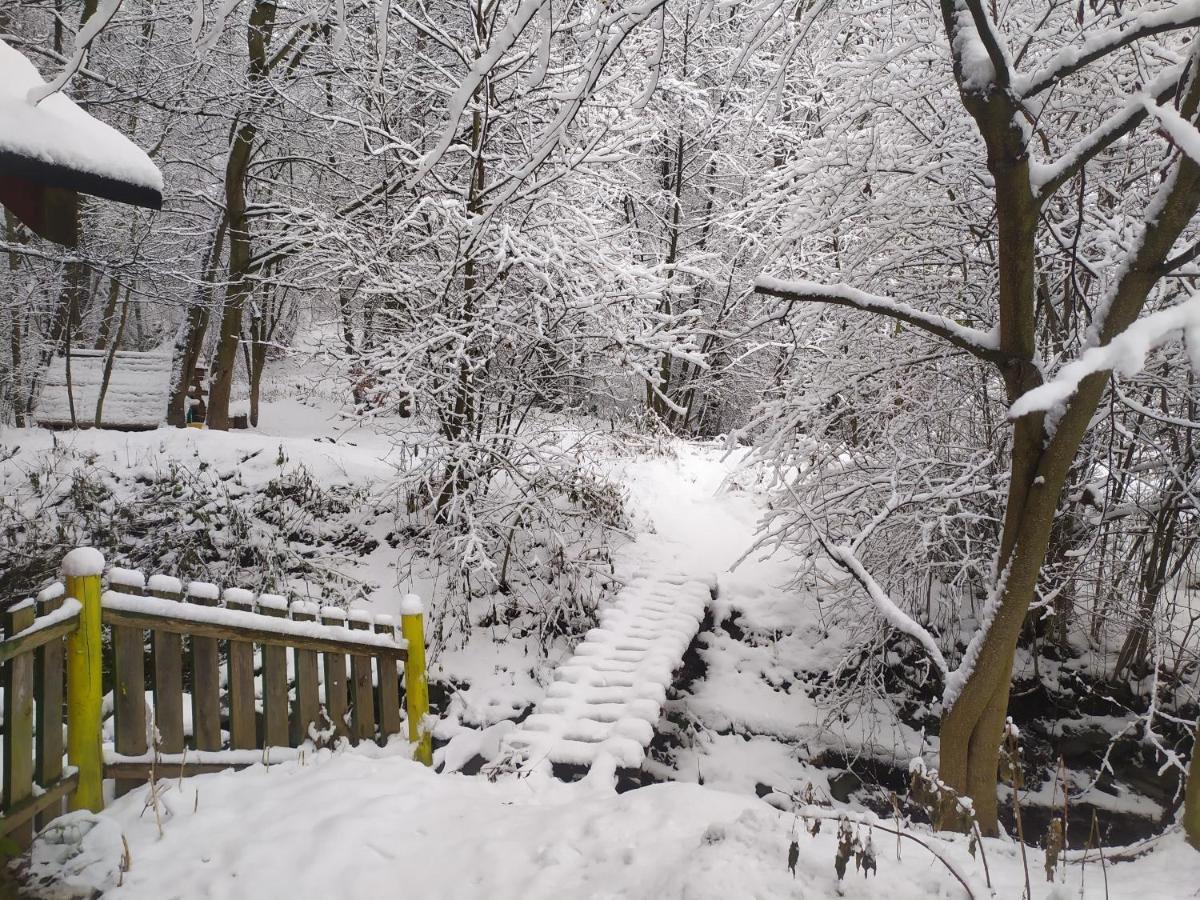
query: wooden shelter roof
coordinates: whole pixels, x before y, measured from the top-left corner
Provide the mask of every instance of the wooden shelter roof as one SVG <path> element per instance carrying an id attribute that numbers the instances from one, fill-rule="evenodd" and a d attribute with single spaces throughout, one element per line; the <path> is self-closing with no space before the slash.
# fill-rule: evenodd
<path id="1" fill-rule="evenodd" d="M 101 428 L 125 430 L 146 430 L 157 428 L 166 418 L 173 369 L 171 353 L 159 350 L 150 352 L 118 351 L 114 354 L 112 369 L 102 405 Z M 35 410 L 35 421 L 46 427 L 93 427 L 107 355 L 105 351 L 77 350 L 70 355 L 70 389 L 68 393 L 67 360 L 65 356 L 56 357 L 49 365 Z"/>
<path id="2" fill-rule="evenodd" d="M 74 210 L 80 193 L 151 209 L 161 209 L 163 181 L 157 166 L 139 147 L 115 129 L 88 114 L 60 91 L 40 99 L 30 97 L 30 92 L 41 90 L 45 85 L 35 66 L 19 52 L 0 39 L 0 201 L 35 232 L 51 240 L 70 245 L 77 239 Z"/>

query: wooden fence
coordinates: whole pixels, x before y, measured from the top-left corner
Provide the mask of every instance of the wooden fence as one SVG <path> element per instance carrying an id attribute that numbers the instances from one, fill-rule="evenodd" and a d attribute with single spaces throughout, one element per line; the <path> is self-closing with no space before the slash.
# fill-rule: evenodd
<path id="1" fill-rule="evenodd" d="M 176 777 L 295 758 L 304 740 L 326 737 L 384 741 L 402 729 L 400 666 L 402 662 L 409 738 L 420 761 L 431 764 L 431 740 L 423 721 L 428 712 L 423 615 L 416 597 L 406 598 L 401 610 L 401 637 L 389 617 L 240 590 L 156 575 L 146 581 L 140 572 L 115 568 L 108 572 L 108 590 L 102 590 L 103 559 L 97 551 L 81 548 L 63 559 L 64 580 L 5 613 L 0 651 L 4 692 L 3 771 L 0 832 L 25 847 L 38 827 L 61 813 L 64 799 L 70 809 L 102 809 L 104 778 L 113 778 L 117 795 L 153 777 Z M 103 746 L 103 672 L 112 678 L 113 743 Z"/>

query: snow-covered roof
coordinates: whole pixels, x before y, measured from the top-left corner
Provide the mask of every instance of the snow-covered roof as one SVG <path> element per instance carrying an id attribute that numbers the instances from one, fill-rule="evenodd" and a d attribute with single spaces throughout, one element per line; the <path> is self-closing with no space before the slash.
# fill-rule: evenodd
<path id="1" fill-rule="evenodd" d="M 36 68 L 25 56 L 0 39 L 0 175 L 15 176 L 49 186 L 73 190 L 136 205 L 160 208 L 163 183 L 161 172 L 147 154 L 119 132 L 85 112 L 60 91 L 34 104 L 29 101 L 29 90 L 43 88 L 44 82 Z"/>
<path id="2" fill-rule="evenodd" d="M 117 351 L 102 409 L 102 427 L 122 429 L 152 429 L 162 423 L 166 416 L 172 372 L 172 357 L 169 352 L 143 352 Z M 94 424 L 97 398 L 103 375 L 106 352 L 77 350 L 71 353 L 71 398 L 67 396 L 66 357 L 56 357 L 49 365 L 35 412 L 37 423 L 46 426 L 71 427 L 72 423 L 70 402 L 73 398 L 77 425 L 86 427 Z"/>

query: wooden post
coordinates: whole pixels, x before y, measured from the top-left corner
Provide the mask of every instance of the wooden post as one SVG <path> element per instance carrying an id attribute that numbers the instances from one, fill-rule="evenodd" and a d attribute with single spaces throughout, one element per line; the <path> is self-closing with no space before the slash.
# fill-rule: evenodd
<path id="1" fill-rule="evenodd" d="M 4 810 L 11 809 L 33 795 L 33 728 L 34 656 L 31 651 L 17 656 L 4 665 L 4 685 L 3 797 Z M 35 608 L 32 600 L 26 600 L 11 607 L 4 616 L 4 632 L 10 637 L 33 625 L 35 620 Z M 10 836 L 22 850 L 30 844 L 33 835 L 32 822 L 26 822 L 10 832 Z"/>
<path id="2" fill-rule="evenodd" d="M 62 563 L 67 595 L 76 599 L 82 605 L 79 628 L 67 638 L 67 679 L 68 763 L 79 771 L 77 786 L 69 801 L 69 809 L 99 812 L 103 809 L 102 781 L 103 767 L 101 740 L 102 667 L 101 660 L 101 576 L 104 565 L 103 554 L 92 548 L 79 548 L 67 554 Z"/>
<path id="3" fill-rule="evenodd" d="M 344 654 L 325 652 L 323 656 L 326 709 L 337 737 L 352 737 L 345 720 L 348 709 L 346 677 L 346 658 Z M 345 612 L 341 608 L 328 606 L 321 608 L 321 620 L 324 625 L 345 626 Z"/>
<path id="4" fill-rule="evenodd" d="M 115 750 L 119 755 L 139 757 L 147 753 L 146 705 L 145 700 L 145 665 L 144 658 L 145 634 L 142 629 L 119 626 L 112 629 L 114 656 L 114 700 Z M 138 596 L 144 595 L 145 579 L 140 571 L 112 568 L 108 576 L 111 590 Z M 115 796 L 121 796 L 141 784 L 140 779 L 116 779 Z"/>
<path id="5" fill-rule="evenodd" d="M 182 657 L 182 639 L 180 635 L 166 632 L 152 631 L 152 652 L 154 664 L 154 710 L 159 752 L 166 754 L 178 754 L 184 751 Z M 150 595 L 164 600 L 179 601 L 182 594 L 182 583 L 176 578 L 164 575 L 152 575 L 147 585 Z"/>
<path id="6" fill-rule="evenodd" d="M 351 655 L 351 665 L 352 729 L 359 741 L 369 741 L 375 739 L 375 712 L 371 657 L 363 655 Z M 352 609 L 349 616 L 351 630 L 371 631 L 374 617 L 364 610 Z"/>
<path id="7" fill-rule="evenodd" d="M 385 746 L 390 737 L 401 732 L 399 678 L 396 660 L 388 657 L 376 656 L 378 687 L 378 706 L 380 725 L 380 744 Z M 395 638 L 395 625 L 393 617 L 380 615 L 375 618 L 375 632 Z"/>
<path id="8" fill-rule="evenodd" d="M 289 747 L 288 698 L 286 648 L 278 645 L 265 646 L 261 647 L 262 665 L 263 726 L 263 746 Z M 287 600 L 280 595 L 263 594 L 258 601 L 259 611 L 261 615 L 284 618 L 289 614 Z"/>
<path id="9" fill-rule="evenodd" d="M 320 709 L 317 653 L 295 647 L 293 654 L 295 677 L 295 702 L 292 719 L 292 742 L 297 747 L 308 738 L 310 725 L 317 722 Z M 304 601 L 297 601 L 291 604 L 292 620 L 297 621 L 315 621 L 319 610 L 317 604 Z"/>
<path id="10" fill-rule="evenodd" d="M 218 642 L 216 638 L 192 636 L 191 640 L 193 732 L 197 750 L 214 751 L 221 749 L 220 713 L 219 704 L 219 665 Z M 215 585 L 202 582 L 190 582 L 187 589 L 188 601 L 198 605 L 213 606 L 218 605 L 219 591 Z"/>
<path id="11" fill-rule="evenodd" d="M 254 749 L 257 745 L 257 736 L 254 673 L 254 651 L 252 642 L 229 640 L 228 645 L 228 693 L 230 713 L 230 745 L 232 749 Z M 253 592 L 237 588 L 228 588 L 222 593 L 226 608 L 233 610 L 253 611 Z"/>
<path id="12" fill-rule="evenodd" d="M 63 776 L 63 726 L 65 639 L 59 639 L 49 643 L 35 651 L 36 745 L 35 760 L 35 780 L 43 787 L 54 785 Z M 37 614 L 43 617 L 61 608 L 65 594 L 61 583 L 56 583 L 37 596 Z M 39 830 L 63 812 L 61 800 L 37 816 L 35 827 Z"/>
<path id="13" fill-rule="evenodd" d="M 1188 841 L 1196 850 L 1200 851 L 1200 719 L 1197 719 L 1194 742 L 1187 780 L 1183 813 L 1183 822 L 1186 837 Z"/>
<path id="14" fill-rule="evenodd" d="M 428 766 L 432 766 L 432 736 L 424 725 L 424 720 L 429 711 L 428 687 L 426 672 L 423 609 L 420 599 L 414 594 L 408 594 L 401 605 L 402 633 L 408 645 L 405 666 L 406 707 L 408 716 L 409 741 L 415 745 L 414 758 Z"/>

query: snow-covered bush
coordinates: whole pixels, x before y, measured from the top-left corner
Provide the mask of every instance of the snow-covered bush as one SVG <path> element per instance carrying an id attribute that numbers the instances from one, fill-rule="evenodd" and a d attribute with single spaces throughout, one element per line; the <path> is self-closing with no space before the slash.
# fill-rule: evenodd
<path id="1" fill-rule="evenodd" d="M 259 484 L 248 484 L 240 469 L 249 459 L 230 460 L 227 467 L 167 456 L 127 470 L 64 444 L 57 444 L 48 452 L 11 461 L 1 470 L 0 532 L 5 538 L 0 550 L 0 596 L 12 599 L 25 595 L 56 574 L 63 555 L 76 546 L 97 546 L 113 564 L 284 594 L 299 587 L 332 603 L 345 604 L 363 593 L 365 587 L 338 571 L 374 548 L 374 541 L 362 526 L 373 510 L 363 487 L 320 486 L 303 465 L 289 464 L 280 457 L 276 471 Z"/>

